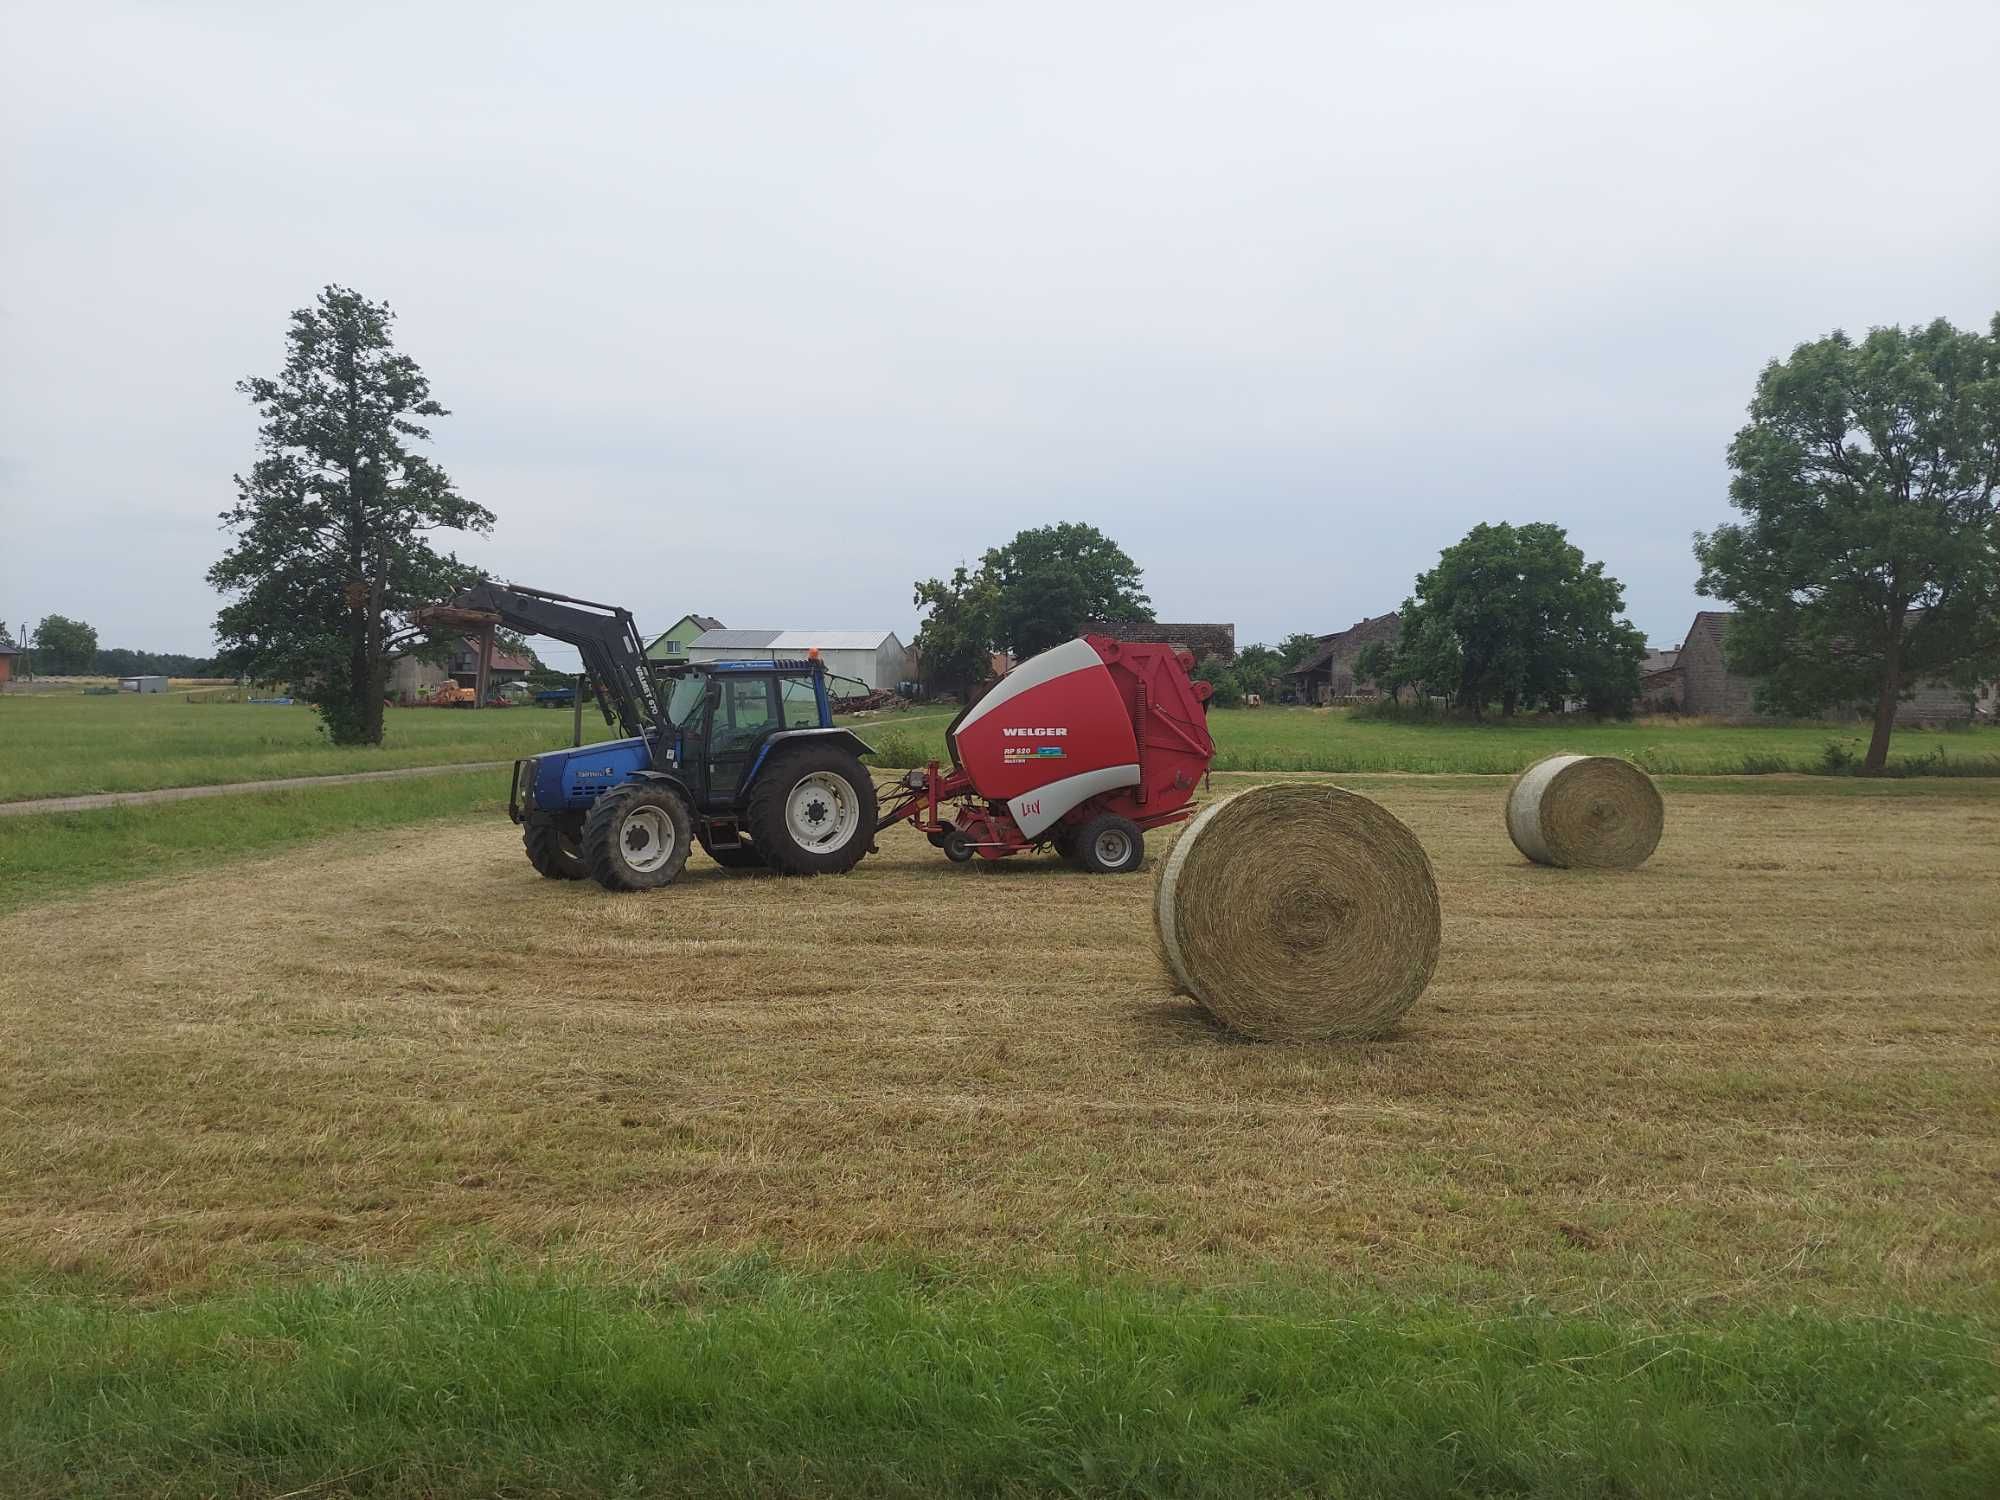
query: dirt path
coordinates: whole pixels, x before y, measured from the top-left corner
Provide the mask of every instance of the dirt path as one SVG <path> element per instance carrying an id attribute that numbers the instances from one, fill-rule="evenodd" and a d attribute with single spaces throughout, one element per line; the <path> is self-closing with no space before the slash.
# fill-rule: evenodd
<path id="1" fill-rule="evenodd" d="M 0 816 L 43 814 L 82 811 L 117 806 L 166 802 L 230 795 L 433 776 L 458 772 L 500 769 L 510 766 L 512 761 L 498 760 L 304 777 L 47 798 L 0 803 Z"/>

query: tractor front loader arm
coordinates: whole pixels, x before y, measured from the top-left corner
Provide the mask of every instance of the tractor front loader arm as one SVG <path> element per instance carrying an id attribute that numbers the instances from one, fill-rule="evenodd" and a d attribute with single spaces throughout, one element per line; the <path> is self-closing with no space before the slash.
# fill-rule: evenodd
<path id="1" fill-rule="evenodd" d="M 416 612 L 421 622 L 443 625 L 482 626 L 497 623 L 523 634 L 541 635 L 576 647 L 608 723 L 617 724 L 627 737 L 637 737 L 663 722 L 661 706 L 633 615 L 621 608 L 518 585 L 483 582 L 463 592 L 450 604 Z"/>

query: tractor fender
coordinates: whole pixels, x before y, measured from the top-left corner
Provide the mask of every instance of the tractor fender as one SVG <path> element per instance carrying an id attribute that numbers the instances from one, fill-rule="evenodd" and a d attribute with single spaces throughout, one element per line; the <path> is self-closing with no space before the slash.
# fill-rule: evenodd
<path id="1" fill-rule="evenodd" d="M 627 784 L 635 783 L 666 786 L 675 791 L 692 812 L 697 804 L 690 788 L 680 776 L 662 771 L 648 769 L 633 771 L 626 779 Z"/>
<path id="2" fill-rule="evenodd" d="M 741 795 L 745 795 L 759 773 L 775 754 L 794 744 L 825 745 L 846 750 L 860 758 L 875 752 L 851 729 L 835 726 L 776 731 L 768 737 L 743 779 Z"/>

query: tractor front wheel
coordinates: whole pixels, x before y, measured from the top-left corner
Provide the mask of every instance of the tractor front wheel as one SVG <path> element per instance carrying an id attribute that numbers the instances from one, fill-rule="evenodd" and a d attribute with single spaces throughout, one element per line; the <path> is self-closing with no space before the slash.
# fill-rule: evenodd
<path id="1" fill-rule="evenodd" d="M 529 863 L 547 879 L 580 880 L 589 876 L 590 870 L 582 855 L 581 838 L 584 820 L 581 814 L 563 813 L 528 821 L 523 828 L 523 841 Z"/>
<path id="2" fill-rule="evenodd" d="M 1104 814 L 1086 821 L 1077 831 L 1072 843 L 1074 861 L 1084 869 L 1093 873 L 1116 874 L 1129 873 L 1140 868 L 1144 858 L 1143 834 L 1137 825 L 1130 820 L 1114 814 Z"/>
<path id="3" fill-rule="evenodd" d="M 584 822 L 580 850 L 593 878 L 607 890 L 628 891 L 662 887 L 672 882 L 684 867 L 693 841 L 690 813 L 680 795 L 667 787 L 632 784 L 611 789 L 597 798 Z"/>
<path id="4" fill-rule="evenodd" d="M 767 866 L 784 874 L 807 875 L 846 873 L 868 853 L 876 827 L 877 801 L 873 781 L 854 754 L 831 747 L 808 747 L 784 753 L 763 770 L 750 796 L 746 819 L 753 844 Z"/>

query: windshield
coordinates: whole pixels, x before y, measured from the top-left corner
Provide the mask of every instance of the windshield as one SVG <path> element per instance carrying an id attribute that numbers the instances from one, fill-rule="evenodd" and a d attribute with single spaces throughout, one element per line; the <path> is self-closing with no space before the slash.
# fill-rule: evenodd
<path id="1" fill-rule="evenodd" d="M 674 728 L 683 728 L 693 718 L 703 699 L 706 679 L 698 675 L 690 674 L 673 679 L 665 710 L 667 720 Z"/>

